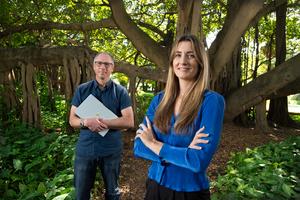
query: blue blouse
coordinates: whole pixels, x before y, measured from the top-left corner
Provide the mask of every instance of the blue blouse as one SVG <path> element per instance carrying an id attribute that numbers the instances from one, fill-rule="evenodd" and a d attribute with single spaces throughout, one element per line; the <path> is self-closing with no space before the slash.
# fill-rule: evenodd
<path id="1" fill-rule="evenodd" d="M 140 138 L 137 138 L 134 143 L 134 156 L 153 161 L 148 172 L 148 177 L 154 180 L 161 185 L 176 191 L 190 192 L 203 190 L 209 188 L 209 181 L 206 175 L 206 171 L 211 160 L 217 148 L 219 141 L 222 128 L 225 104 L 224 99 L 221 95 L 215 92 L 207 90 L 204 95 L 204 99 L 192 126 L 187 133 L 175 133 L 174 128 L 176 117 L 173 115 L 170 123 L 171 127 L 167 134 L 163 134 L 153 125 L 153 121 L 156 110 L 163 96 L 163 91 L 154 97 L 150 105 L 146 114 L 151 122 L 152 124 L 152 128 L 157 140 L 164 143 L 158 156 L 147 147 L 143 143 Z M 196 132 L 205 125 L 205 128 L 203 132 L 209 134 L 209 137 L 203 139 L 209 140 L 209 144 L 198 144 L 203 148 L 199 150 L 188 148 L 194 137 Z M 146 124 L 144 119 L 144 124 Z"/>

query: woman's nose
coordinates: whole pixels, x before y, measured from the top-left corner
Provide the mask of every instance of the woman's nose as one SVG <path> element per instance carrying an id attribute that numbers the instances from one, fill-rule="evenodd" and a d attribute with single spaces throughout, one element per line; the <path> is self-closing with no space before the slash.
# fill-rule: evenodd
<path id="1" fill-rule="evenodd" d="M 188 55 L 182 54 L 180 58 L 180 63 L 185 64 L 186 64 L 188 59 L 187 56 Z"/>

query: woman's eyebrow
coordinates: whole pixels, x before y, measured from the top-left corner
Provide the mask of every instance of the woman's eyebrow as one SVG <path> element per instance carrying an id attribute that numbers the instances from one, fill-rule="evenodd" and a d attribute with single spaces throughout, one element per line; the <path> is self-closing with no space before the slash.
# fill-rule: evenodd
<path id="1" fill-rule="evenodd" d="M 194 51 L 188 51 L 185 53 L 194 53 Z"/>
<path id="2" fill-rule="evenodd" d="M 188 52 L 184 52 L 187 54 L 194 54 L 194 51 L 186 51 Z M 176 51 L 174 52 L 176 53 L 183 53 L 183 52 L 178 50 Z"/>

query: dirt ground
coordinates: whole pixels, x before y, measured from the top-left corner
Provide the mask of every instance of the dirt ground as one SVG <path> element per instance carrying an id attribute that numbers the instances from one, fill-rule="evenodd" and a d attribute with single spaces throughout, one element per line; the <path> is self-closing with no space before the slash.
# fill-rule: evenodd
<path id="1" fill-rule="evenodd" d="M 218 150 L 213 159 L 213 160 L 208 169 L 208 175 L 212 181 L 218 176 L 216 175 L 224 173 L 225 168 L 231 152 L 243 151 L 247 147 L 251 148 L 262 145 L 271 141 L 280 141 L 292 135 L 300 135 L 300 130 L 290 129 L 273 130 L 268 133 L 260 133 L 252 128 L 244 128 L 236 126 L 232 124 L 224 124 L 221 141 Z M 139 200 L 143 199 L 144 194 L 145 190 L 145 182 L 147 175 L 148 166 L 150 162 L 140 159 L 134 158 L 132 150 L 133 148 L 133 143 L 135 132 L 128 132 L 124 134 L 124 151 L 121 169 L 120 183 L 122 194 L 121 196 L 122 200 Z"/>

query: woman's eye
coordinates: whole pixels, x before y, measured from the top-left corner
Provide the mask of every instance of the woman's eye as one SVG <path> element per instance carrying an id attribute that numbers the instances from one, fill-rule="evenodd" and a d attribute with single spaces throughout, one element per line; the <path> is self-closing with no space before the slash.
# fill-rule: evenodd
<path id="1" fill-rule="evenodd" d="M 195 58 L 194 54 L 189 54 L 186 56 L 190 59 L 191 59 Z"/>
<path id="2" fill-rule="evenodd" d="M 176 59 L 177 58 L 181 57 L 181 54 L 175 54 Z"/>

